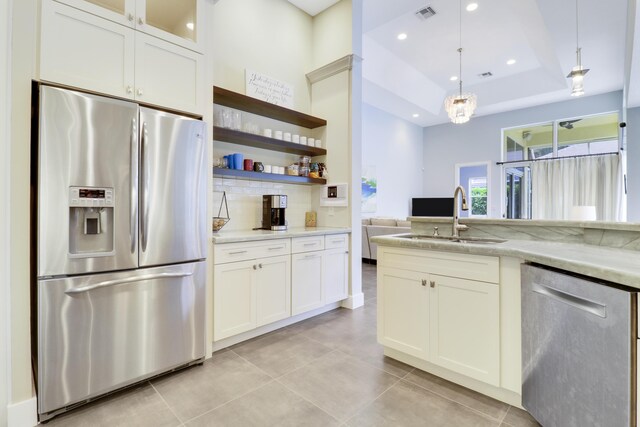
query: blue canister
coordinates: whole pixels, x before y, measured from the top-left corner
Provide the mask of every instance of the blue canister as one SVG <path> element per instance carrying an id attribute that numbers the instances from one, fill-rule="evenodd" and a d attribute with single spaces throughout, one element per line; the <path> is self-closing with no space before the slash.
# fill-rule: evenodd
<path id="1" fill-rule="evenodd" d="M 226 160 L 226 168 L 232 169 L 234 168 L 233 159 L 233 155 L 231 154 L 223 156 Z"/>
<path id="2" fill-rule="evenodd" d="M 243 165 L 244 159 L 243 154 L 237 153 L 232 154 L 233 160 L 233 168 L 239 170 L 243 170 L 244 168 L 244 163 Z"/>

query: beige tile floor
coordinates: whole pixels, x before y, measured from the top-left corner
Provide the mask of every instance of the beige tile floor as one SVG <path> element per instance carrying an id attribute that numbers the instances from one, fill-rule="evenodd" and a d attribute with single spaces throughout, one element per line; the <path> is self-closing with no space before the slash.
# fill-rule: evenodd
<path id="1" fill-rule="evenodd" d="M 310 426 L 469 426 L 522 427 L 539 425 L 525 412 L 383 356 L 382 348 L 376 341 L 376 267 L 365 264 L 363 270 L 364 307 L 354 310 L 339 309 L 216 353 L 202 365 L 159 378 L 103 399 L 51 420 L 49 426 Z"/>

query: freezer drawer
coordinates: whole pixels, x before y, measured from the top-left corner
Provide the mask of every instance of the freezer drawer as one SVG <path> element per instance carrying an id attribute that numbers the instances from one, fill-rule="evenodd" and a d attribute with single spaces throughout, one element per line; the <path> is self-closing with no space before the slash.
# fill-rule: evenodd
<path id="1" fill-rule="evenodd" d="M 522 321 L 523 405 L 544 427 L 621 426 L 635 425 L 635 381 L 636 351 L 635 346 L 637 297 L 636 293 L 535 266 L 522 265 Z"/>
<path id="2" fill-rule="evenodd" d="M 205 353 L 205 262 L 194 263 L 116 273 L 38 281 L 38 399 L 39 413 L 43 414 L 94 397 L 203 357 Z"/>

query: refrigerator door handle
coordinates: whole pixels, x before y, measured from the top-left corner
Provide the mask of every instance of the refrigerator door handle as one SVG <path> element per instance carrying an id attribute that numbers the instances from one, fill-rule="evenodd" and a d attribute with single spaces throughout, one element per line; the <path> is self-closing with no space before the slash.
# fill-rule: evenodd
<path id="1" fill-rule="evenodd" d="M 136 118 L 133 118 L 130 139 L 131 158 L 130 171 L 131 190 L 130 197 L 130 231 L 131 253 L 135 253 L 137 246 L 138 198 L 138 149 L 137 126 L 137 122 Z"/>
<path id="2" fill-rule="evenodd" d="M 147 142 L 148 138 L 147 123 L 143 121 L 142 125 L 141 142 L 141 159 L 142 175 L 141 198 L 140 196 L 141 204 L 141 235 L 142 251 L 146 251 L 148 230 L 148 187 L 149 177 L 147 176 L 149 169 L 147 162 Z"/>
<path id="3" fill-rule="evenodd" d="M 68 295 L 73 295 L 86 292 L 97 289 L 124 284 L 156 279 L 171 278 L 176 278 L 192 276 L 193 272 L 181 272 L 179 273 L 164 273 L 144 275 L 122 279 L 105 281 L 85 286 L 75 287 L 64 292 Z"/>

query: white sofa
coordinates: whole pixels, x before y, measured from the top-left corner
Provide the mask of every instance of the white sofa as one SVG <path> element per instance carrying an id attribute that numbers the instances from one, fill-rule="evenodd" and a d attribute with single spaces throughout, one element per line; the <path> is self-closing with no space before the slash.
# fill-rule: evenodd
<path id="1" fill-rule="evenodd" d="M 409 233 L 411 224 L 409 221 L 391 218 L 367 218 L 362 220 L 362 257 L 365 262 L 377 261 L 377 245 L 369 240 L 375 236 L 396 234 Z"/>

